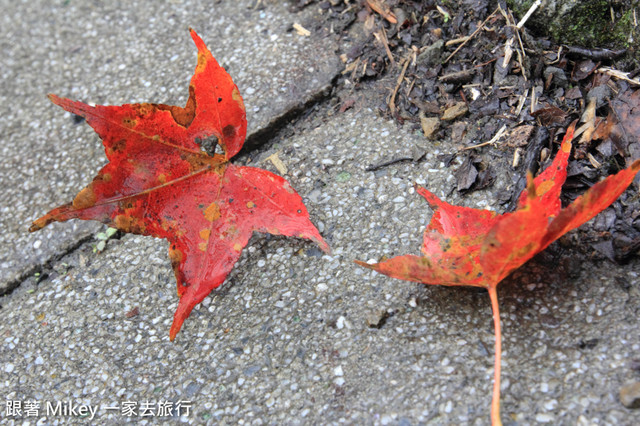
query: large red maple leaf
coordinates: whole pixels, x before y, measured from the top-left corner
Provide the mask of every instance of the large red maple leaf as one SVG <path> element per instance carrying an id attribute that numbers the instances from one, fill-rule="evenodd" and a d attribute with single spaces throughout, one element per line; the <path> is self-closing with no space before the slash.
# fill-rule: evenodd
<path id="1" fill-rule="evenodd" d="M 312 223 L 301 198 L 285 179 L 262 169 L 235 166 L 228 161 L 240 151 L 245 139 L 247 126 L 245 109 L 241 95 L 227 72 L 219 65 L 198 35 L 191 29 L 191 35 L 198 49 L 197 65 L 189 87 L 189 97 L 185 107 L 146 103 L 117 106 L 92 106 L 53 95 L 49 96 L 52 101 L 66 110 L 85 118 L 102 139 L 109 162 L 72 202 L 54 209 L 34 222 L 29 231 L 37 231 L 52 222 L 72 219 L 97 220 L 126 232 L 164 238 L 169 241 L 169 254 L 176 277 L 179 303 L 169 335 L 172 341 L 194 307 L 225 280 L 254 231 L 311 239 L 327 252 L 328 246 Z M 220 146 L 224 154 L 215 153 L 216 144 Z"/>
<path id="2" fill-rule="evenodd" d="M 630 185 L 640 168 L 640 160 L 635 161 L 630 167 L 597 183 L 565 209 L 561 209 L 560 194 L 567 175 L 566 171 L 574 129 L 574 124 L 567 131 L 559 151 L 552 164 L 533 180 L 529 173 L 527 188 L 521 194 L 517 211 L 500 215 L 491 211 L 456 206 L 446 203 L 424 188 L 417 187 L 417 192 L 422 195 L 435 211 L 424 233 L 423 256 L 407 255 L 395 257 L 376 264 L 355 261 L 360 265 L 395 278 L 428 284 L 452 286 L 473 286 L 486 288 L 491 299 L 496 339 L 494 382 L 492 405 L 492 425 L 500 424 L 499 410 L 501 339 L 497 286 L 508 275 L 564 234 L 588 221 L 611 204 Z"/>

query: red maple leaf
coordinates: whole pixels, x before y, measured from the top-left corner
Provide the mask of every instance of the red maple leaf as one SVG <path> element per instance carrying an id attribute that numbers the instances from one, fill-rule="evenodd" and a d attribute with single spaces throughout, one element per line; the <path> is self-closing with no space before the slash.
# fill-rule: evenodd
<path id="1" fill-rule="evenodd" d="M 494 425 L 500 424 L 499 408 L 501 340 L 497 286 L 508 275 L 567 232 L 588 221 L 611 204 L 630 184 L 640 169 L 640 160 L 635 161 L 630 167 L 597 183 L 565 209 L 561 209 L 560 197 L 561 189 L 567 175 L 566 169 L 574 130 L 574 124 L 567 131 L 560 149 L 551 166 L 534 179 L 529 173 L 527 189 L 522 192 L 517 211 L 500 215 L 490 211 L 449 205 L 424 188 L 417 187 L 417 192 L 424 197 L 435 211 L 429 224 L 424 233 L 423 256 L 408 255 L 400 256 L 375 264 L 355 261 L 360 265 L 395 278 L 435 285 L 485 287 L 488 291 L 492 305 L 495 333 L 495 371 L 491 418 Z"/>
<path id="2" fill-rule="evenodd" d="M 66 110 L 85 118 L 102 139 L 109 162 L 85 189 L 79 192 L 73 201 L 54 209 L 34 222 L 29 231 L 37 231 L 52 222 L 72 219 L 97 220 L 126 232 L 164 238 L 169 241 L 169 254 L 176 278 L 179 303 L 170 332 L 172 341 L 194 307 L 225 280 L 254 231 L 311 239 L 327 252 L 328 247 L 311 221 L 302 200 L 285 179 L 262 169 L 235 166 L 228 161 L 240 151 L 245 139 L 247 126 L 245 109 L 241 95 L 227 72 L 220 67 L 198 35 L 191 29 L 191 35 L 198 49 L 197 65 L 189 87 L 189 97 L 185 107 L 146 103 L 117 106 L 92 106 L 53 95 L 49 96 L 52 101 Z M 220 146 L 224 154 L 215 153 L 216 144 Z"/>

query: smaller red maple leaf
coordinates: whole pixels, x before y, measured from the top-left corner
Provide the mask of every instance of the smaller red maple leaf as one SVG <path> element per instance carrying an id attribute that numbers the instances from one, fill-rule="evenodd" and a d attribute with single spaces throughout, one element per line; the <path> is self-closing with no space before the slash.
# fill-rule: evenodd
<path id="1" fill-rule="evenodd" d="M 97 220 L 126 232 L 163 238 L 169 240 L 169 255 L 176 278 L 179 302 L 170 331 L 172 341 L 193 308 L 226 279 L 254 231 L 310 239 L 327 252 L 328 247 L 311 221 L 301 198 L 284 178 L 262 169 L 235 166 L 228 161 L 241 150 L 245 138 L 247 125 L 244 104 L 238 89 L 228 74 L 216 61 L 195 31 L 189 30 L 198 50 L 197 65 L 189 87 L 189 97 L 185 107 L 146 103 L 117 106 L 93 106 L 50 95 L 52 101 L 66 110 L 85 118 L 102 139 L 109 163 L 102 168 L 92 182 L 79 193 L 72 202 L 56 208 L 32 223 L 30 231 L 37 231 L 52 222 L 72 219 Z M 223 150 L 224 154 L 215 153 L 216 144 Z"/>
<path id="2" fill-rule="evenodd" d="M 355 261 L 360 265 L 395 278 L 435 285 L 485 287 L 491 299 L 495 331 L 495 372 L 491 418 L 494 425 L 499 425 L 501 334 L 497 293 L 497 286 L 504 278 L 564 234 L 589 220 L 607 207 L 630 185 L 640 168 L 640 160 L 635 161 L 630 167 L 597 183 L 565 209 L 561 209 L 560 192 L 567 175 L 566 169 L 570 152 L 575 122 L 567 131 L 559 151 L 552 164 L 534 179 L 529 173 L 527 188 L 522 193 L 516 211 L 499 215 L 491 211 L 455 206 L 446 203 L 424 188 L 417 187 L 417 192 L 425 198 L 435 212 L 424 233 L 423 256 L 407 255 L 395 257 L 376 264 Z"/>

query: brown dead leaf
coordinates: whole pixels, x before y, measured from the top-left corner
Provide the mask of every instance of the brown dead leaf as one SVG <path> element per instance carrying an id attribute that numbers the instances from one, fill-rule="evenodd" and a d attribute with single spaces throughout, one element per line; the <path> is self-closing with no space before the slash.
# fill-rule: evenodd
<path id="1" fill-rule="evenodd" d="M 535 129 L 535 127 L 531 125 L 521 125 L 512 130 L 507 142 L 507 145 L 511 147 L 522 147 L 527 145 L 532 134 Z"/>
<path id="2" fill-rule="evenodd" d="M 280 160 L 278 151 L 276 152 L 271 155 L 264 160 L 268 160 L 272 163 L 277 170 L 280 175 L 283 176 L 288 173 L 288 170 L 285 164 Z"/>
<path id="3" fill-rule="evenodd" d="M 586 78 L 590 75 L 597 69 L 601 62 L 595 63 L 589 59 L 581 61 L 577 62 L 573 70 L 571 78 L 572 80 L 577 82 Z"/>
<path id="4" fill-rule="evenodd" d="M 596 126 L 592 134 L 592 140 L 604 140 L 608 138 L 615 125 L 617 124 L 617 120 L 611 111 L 606 119 L 600 119 L 596 124 Z"/>
<path id="5" fill-rule="evenodd" d="M 627 90 L 626 92 L 620 95 L 617 99 L 613 101 L 614 112 L 619 117 L 619 121 L 629 141 L 633 140 L 637 141 L 640 140 L 640 90 Z"/>
<path id="6" fill-rule="evenodd" d="M 585 123 L 576 131 L 576 135 L 583 133 L 579 141 L 579 144 L 584 144 L 590 142 L 592 139 L 592 135 L 595 129 L 595 118 L 596 102 L 597 102 L 596 98 L 591 98 L 589 101 L 581 118 L 581 121 Z"/>
<path id="7" fill-rule="evenodd" d="M 468 156 L 462 164 L 454 174 L 456 178 L 458 191 L 464 191 L 470 189 L 473 184 L 475 183 L 478 176 L 478 171 L 474 164 L 471 156 Z"/>
<path id="8" fill-rule="evenodd" d="M 561 109 L 554 106 L 549 107 L 543 108 L 536 111 L 531 114 L 533 117 L 538 118 L 543 126 L 549 126 L 553 124 L 562 124 L 568 115 Z"/>
<path id="9" fill-rule="evenodd" d="M 355 105 L 355 100 L 353 99 L 348 99 L 344 101 L 340 107 L 339 112 L 342 113 L 351 108 Z"/>

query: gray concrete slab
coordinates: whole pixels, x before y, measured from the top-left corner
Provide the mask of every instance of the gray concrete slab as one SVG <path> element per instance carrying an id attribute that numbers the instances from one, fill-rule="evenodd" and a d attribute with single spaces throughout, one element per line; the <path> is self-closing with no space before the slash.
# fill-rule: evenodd
<path id="1" fill-rule="evenodd" d="M 353 265 L 352 260 L 419 252 L 421 233 L 431 213 L 412 187 L 415 181 L 453 202 L 476 207 L 494 207 L 494 193 L 509 185 L 501 176 L 490 191 L 478 191 L 463 199 L 455 190 L 452 172 L 436 156 L 452 147 L 447 142 L 430 146 L 424 163 L 399 163 L 374 173 L 363 171 L 368 164 L 410 153 L 413 145 L 425 146 L 420 134 L 380 118 L 365 105 L 358 104 L 346 113 L 312 118 L 299 133 L 258 156 L 251 163 L 276 171 L 265 158 L 276 151 L 289 170 L 288 179 L 304 198 L 312 218 L 334 250 L 325 256 L 307 241 L 255 235 L 225 284 L 196 308 L 173 344 L 167 338 L 177 299 L 164 241 L 130 235 L 109 243 L 107 251 L 95 255 L 88 244 L 55 263 L 49 277 L 36 285 L 29 280 L 1 302 L 3 309 L 0 389 L 5 400 L 39 400 L 44 414 L 47 403 L 71 400 L 98 408 L 97 420 L 110 423 L 131 420 L 118 411 L 128 402 L 137 403 L 138 420 L 165 421 L 172 418 L 140 418 L 142 404 L 189 401 L 192 410 L 180 420 L 194 424 L 488 424 L 493 360 L 493 330 L 487 292 L 426 286 L 394 280 Z M 504 337 L 502 418 L 505 424 L 640 424 L 640 412 L 627 410 L 618 402 L 618 389 L 635 375 L 630 366 L 640 347 L 636 316 L 640 306 L 638 260 L 626 266 L 573 262 L 571 249 L 555 245 L 500 285 Z M 369 327 L 367 321 L 386 312 L 387 320 L 379 329 Z M 126 314 L 138 306 L 139 314 L 128 318 Z M 48 422 L 68 420 L 50 415 Z M 90 423 L 87 417 L 74 422 Z"/>
<path id="2" fill-rule="evenodd" d="M 249 136 L 263 129 L 279 117 L 328 89 L 341 66 L 335 54 L 335 41 L 313 34 L 306 38 L 291 30 L 293 22 L 304 23 L 310 10 L 290 14 L 287 3 L 271 2 L 264 8 L 254 8 L 255 0 L 229 2 L 91 2 L 61 1 L 1 2 L 3 12 L 0 18 L 0 74 L 3 80 L 0 95 L 0 182 L 2 193 L 0 204 L 0 290 L 55 255 L 61 253 L 98 229 L 95 224 L 81 223 L 54 226 L 33 235 L 26 232 L 31 221 L 56 206 L 67 202 L 90 181 L 105 160 L 100 141 L 88 126 L 75 122 L 71 116 L 49 102 L 46 95 L 51 92 L 78 100 L 103 104 L 150 102 L 184 105 L 188 96 L 188 84 L 195 66 L 196 50 L 187 30 L 191 26 L 199 33 L 217 59 L 230 72 L 244 97 L 247 108 Z"/>

